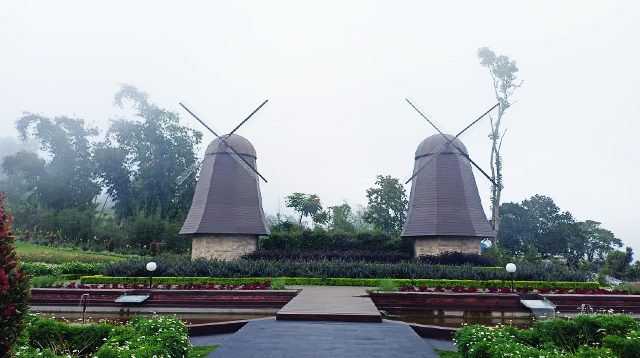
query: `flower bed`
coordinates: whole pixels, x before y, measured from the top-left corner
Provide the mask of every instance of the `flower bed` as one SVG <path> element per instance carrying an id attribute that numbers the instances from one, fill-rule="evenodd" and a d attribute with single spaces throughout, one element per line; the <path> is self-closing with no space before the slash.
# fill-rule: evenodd
<path id="1" fill-rule="evenodd" d="M 617 357 L 626 358 L 637 357 L 640 350 L 640 324 L 631 317 L 615 315 L 581 315 L 571 319 L 558 318 L 541 322 L 537 322 L 529 329 L 519 329 L 509 326 L 488 327 L 479 325 L 473 325 L 464 327 L 456 333 L 455 339 L 460 355 L 465 358 L 540 357 L 561 357 L 565 358 L 576 357 Z"/>
<path id="2" fill-rule="evenodd" d="M 176 316 L 156 316 L 150 319 L 135 317 L 127 325 L 119 326 L 114 326 L 104 323 L 76 324 L 69 324 L 56 321 L 52 319 L 36 317 L 29 319 L 25 336 L 15 351 L 16 357 L 36 358 L 79 357 L 121 358 L 128 357 L 186 357 L 191 349 L 186 326 Z"/>
<path id="3" fill-rule="evenodd" d="M 155 284 L 150 287 L 148 284 L 130 283 L 116 284 L 118 283 L 106 284 L 94 284 L 72 283 L 47 286 L 41 288 L 52 288 L 83 289 L 133 289 L 137 290 L 144 289 L 175 290 L 268 290 L 271 286 L 271 281 L 262 281 L 264 282 L 259 282 L 243 284 L 160 284 Z"/>

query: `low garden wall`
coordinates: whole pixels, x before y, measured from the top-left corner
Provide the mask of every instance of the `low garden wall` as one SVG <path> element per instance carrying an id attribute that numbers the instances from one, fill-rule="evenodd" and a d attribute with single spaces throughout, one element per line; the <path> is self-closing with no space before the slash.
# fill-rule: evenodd
<path id="1" fill-rule="evenodd" d="M 371 292 L 369 295 L 376 306 L 380 309 L 386 310 L 393 309 L 447 310 L 458 311 L 502 311 L 529 312 L 525 307 L 521 305 L 519 295 L 514 293 L 452 293 L 430 292 Z"/>
<path id="2" fill-rule="evenodd" d="M 89 294 L 88 306 L 117 307 L 131 306 L 113 302 L 117 298 L 124 294 L 130 295 L 135 294 L 150 294 L 150 298 L 141 305 L 148 307 L 185 307 L 230 308 L 281 308 L 297 295 L 298 291 L 290 290 L 166 290 L 158 289 L 146 290 L 124 289 L 96 289 L 86 288 L 80 289 L 58 288 L 39 288 L 31 290 L 30 306 L 79 306 L 82 295 Z"/>
<path id="3" fill-rule="evenodd" d="M 545 294 L 543 296 L 556 305 L 556 310 L 564 312 L 580 312 L 582 304 L 590 305 L 592 309 L 597 311 L 602 310 L 606 311 L 611 310 L 616 313 L 623 313 L 640 314 L 640 295 L 592 295 L 570 294 Z"/>

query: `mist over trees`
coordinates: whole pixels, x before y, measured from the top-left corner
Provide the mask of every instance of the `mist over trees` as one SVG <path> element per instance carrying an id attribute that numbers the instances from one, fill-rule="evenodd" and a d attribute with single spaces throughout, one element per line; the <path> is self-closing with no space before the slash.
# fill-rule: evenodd
<path id="1" fill-rule="evenodd" d="M 98 129 L 87 126 L 84 119 L 61 116 L 53 118 L 27 112 L 15 122 L 21 141 L 36 140 L 41 153 L 23 150 L 3 156 L 2 169 L 5 176 L 0 183 L 0 190 L 7 191 L 7 202 L 16 218 L 16 227 L 42 234 L 44 241 L 51 244 L 67 242 L 77 245 L 104 248 L 108 240 L 115 240 L 144 247 L 151 240 L 164 241 L 170 246 L 175 246 L 180 225 L 189 210 L 196 181 L 193 176 L 177 184 L 176 179 L 198 160 L 195 150 L 202 137 L 201 133 L 180 125 L 178 114 L 164 109 L 150 102 L 147 94 L 129 85 L 123 85 L 114 97 L 114 104 L 120 107 L 130 106 L 134 113 L 133 118 L 117 118 L 112 121 L 104 139 L 100 141 Z M 114 203 L 114 213 L 103 212 L 106 201 L 98 203 L 97 197 L 104 189 Z"/>
<path id="2" fill-rule="evenodd" d="M 195 174 L 182 181 L 175 180 L 200 160 L 195 152 L 202 139 L 201 133 L 181 125 L 177 113 L 166 110 L 150 101 L 149 95 L 127 84 L 114 95 L 114 105 L 128 109 L 132 116 L 113 119 L 105 134 L 88 125 L 85 119 L 64 116 L 52 117 L 26 112 L 15 121 L 21 143 L 11 138 L 0 143 L 1 168 L 0 191 L 6 192 L 6 204 L 15 217 L 15 226 L 24 238 L 51 245 L 63 245 L 100 250 L 114 246 L 124 250 L 144 250 L 154 241 L 171 250 L 184 251 L 189 249 L 189 240 L 177 234 L 190 206 L 196 182 Z M 535 195 L 518 203 L 502 203 L 499 208 L 501 222 L 497 237 L 497 246 L 507 257 L 522 257 L 533 260 L 557 259 L 571 266 L 593 271 L 599 268 L 617 277 L 629 277 L 640 268 L 630 265 L 633 255 L 632 251 L 618 251 L 623 245 L 621 240 L 595 220 L 576 221 L 570 212 L 561 210 L 549 196 Z M 311 218 L 310 226 L 330 231 L 351 233 L 374 229 L 396 239 L 403 227 L 408 209 L 407 193 L 397 178 L 379 175 L 370 188 L 366 189 L 367 205 L 353 207 L 345 202 L 331 206 L 323 204 L 319 195 L 295 192 L 285 198 L 286 205 L 296 213 L 296 217 L 267 215 L 272 231 L 305 230 L 304 218 Z M 106 207 L 106 199 L 113 201 L 113 207 Z"/>

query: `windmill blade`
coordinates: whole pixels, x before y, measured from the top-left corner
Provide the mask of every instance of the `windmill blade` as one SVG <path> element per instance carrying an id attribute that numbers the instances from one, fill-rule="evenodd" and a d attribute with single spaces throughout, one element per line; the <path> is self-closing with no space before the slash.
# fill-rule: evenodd
<path id="1" fill-rule="evenodd" d="M 213 134 L 226 145 L 227 152 L 231 151 L 235 155 L 230 155 L 235 160 L 246 170 L 252 175 L 258 175 L 265 183 L 269 182 L 245 159 L 227 142 L 225 138 L 219 135 L 212 129 L 207 125 L 196 115 L 182 103 L 180 101 L 179 105 L 184 108 L 187 112 L 197 120 L 208 130 Z"/>
<path id="2" fill-rule="evenodd" d="M 453 137 L 447 140 L 447 141 L 435 154 L 430 156 L 412 175 L 405 183 L 406 184 L 415 178 L 418 174 L 432 159 L 436 157 L 444 151 L 452 142 L 483 118 L 493 110 L 500 105 L 497 103 L 475 120 L 468 125 L 462 130 Z"/>
<path id="3" fill-rule="evenodd" d="M 267 99 L 260 105 L 247 117 L 234 128 L 229 134 L 229 135 L 233 134 L 247 121 L 258 111 L 268 102 L 268 99 Z"/>
<path id="4" fill-rule="evenodd" d="M 497 185 L 493 179 L 476 163 L 471 159 L 469 155 L 456 145 L 455 143 L 451 142 L 452 146 L 475 167 L 495 186 Z M 441 135 L 448 140 L 447 136 L 443 132 L 425 115 L 408 99 L 406 97 L 405 99 L 424 119 Z"/>
<path id="5" fill-rule="evenodd" d="M 204 159 L 201 161 L 197 161 L 187 168 L 181 175 L 177 177 L 175 181 L 176 185 L 180 185 L 190 176 L 199 168 L 200 168 L 204 161 Z"/>

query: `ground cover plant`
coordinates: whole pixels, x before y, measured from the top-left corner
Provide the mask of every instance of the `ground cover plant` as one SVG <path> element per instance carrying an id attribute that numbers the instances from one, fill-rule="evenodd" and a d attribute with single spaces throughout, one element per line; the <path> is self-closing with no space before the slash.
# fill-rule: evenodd
<path id="1" fill-rule="evenodd" d="M 525 329 L 519 329 L 509 326 L 490 327 L 478 325 L 465 326 L 456 333 L 455 340 L 460 356 L 468 358 L 527 357 L 617 357 L 626 358 L 637 357 L 640 350 L 640 325 L 633 317 L 620 315 L 580 315 L 572 319 L 558 318 L 534 323 L 532 327 Z"/>
<path id="2" fill-rule="evenodd" d="M 221 277 L 154 277 L 154 282 L 161 284 L 181 285 L 216 284 L 222 285 L 263 283 L 270 282 L 274 285 L 315 285 L 338 286 L 354 286 L 377 287 L 384 283 L 386 288 L 392 284 L 396 287 L 429 287 L 433 288 L 458 287 L 488 288 L 492 287 L 501 288 L 511 288 L 511 281 L 497 280 L 458 280 L 436 279 L 400 279 L 354 278 L 288 277 Z M 515 287 L 520 288 L 530 287 L 540 289 L 595 289 L 599 287 L 597 282 L 531 281 L 514 281 Z M 80 277 L 81 283 L 86 285 L 97 284 L 136 284 L 143 285 L 148 283 L 148 277 L 118 277 L 97 275 Z"/>
<path id="3" fill-rule="evenodd" d="M 16 242 L 16 252 L 21 262 L 41 262 L 55 264 L 70 262 L 101 263 L 109 263 L 129 260 L 131 256 L 116 254 L 105 252 L 99 252 L 83 251 L 76 249 L 42 246 L 23 242 Z"/>
<path id="4" fill-rule="evenodd" d="M 174 316 L 155 316 L 151 318 L 135 317 L 125 325 L 112 325 L 105 323 L 92 323 L 84 324 L 59 322 L 53 319 L 33 316 L 29 320 L 25 335 L 16 350 L 16 357 L 26 357 L 31 358 L 42 357 L 46 358 L 73 357 L 127 358 L 132 357 L 187 357 L 191 351 L 186 325 Z"/>
<path id="5" fill-rule="evenodd" d="M 231 261 L 209 260 L 182 261 L 157 260 L 158 267 L 153 276 L 222 277 L 315 277 L 326 278 L 330 277 L 353 278 L 394 278 L 415 279 L 419 278 L 442 279 L 501 280 L 511 280 L 511 276 L 501 267 L 480 267 L 468 265 L 455 266 L 443 265 L 429 265 L 414 261 L 406 261 L 395 263 L 379 263 L 359 261 L 331 260 L 300 261 L 296 260 L 240 260 Z M 561 265 L 551 265 L 545 266 L 533 265 L 521 265 L 513 278 L 517 280 L 566 281 L 585 281 L 585 277 L 581 272 L 573 270 Z M 147 276 L 146 261 L 138 260 L 130 260 L 107 265 L 102 273 L 107 276 Z"/>
<path id="6" fill-rule="evenodd" d="M 29 285 L 28 283 L 29 277 L 20 269 L 13 244 L 14 240 L 11 229 L 11 223 L 12 219 L 7 213 L 4 207 L 4 193 L 0 192 L 0 357 L 11 356 L 12 350 L 12 346 L 21 334 L 24 324 L 24 316 L 28 310 Z"/>

